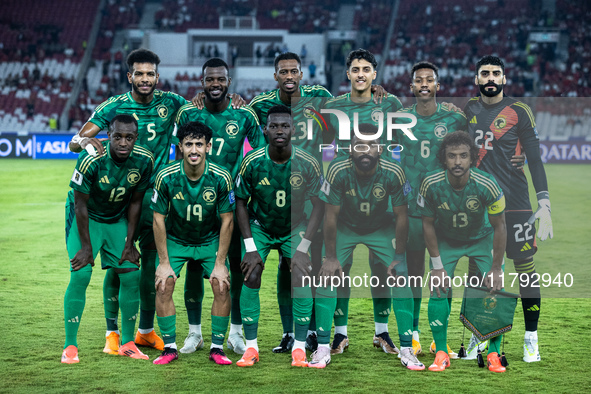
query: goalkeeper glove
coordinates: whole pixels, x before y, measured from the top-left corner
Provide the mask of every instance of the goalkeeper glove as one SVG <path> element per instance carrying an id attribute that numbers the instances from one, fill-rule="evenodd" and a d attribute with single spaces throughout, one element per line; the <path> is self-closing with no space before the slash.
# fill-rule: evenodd
<path id="1" fill-rule="evenodd" d="M 535 220 L 539 219 L 537 236 L 541 241 L 545 241 L 548 238 L 553 239 L 553 230 L 551 216 L 551 207 L 548 192 L 537 192 L 538 202 L 538 208 L 534 214 L 529 218 L 528 222 L 530 225 L 534 224 Z"/>

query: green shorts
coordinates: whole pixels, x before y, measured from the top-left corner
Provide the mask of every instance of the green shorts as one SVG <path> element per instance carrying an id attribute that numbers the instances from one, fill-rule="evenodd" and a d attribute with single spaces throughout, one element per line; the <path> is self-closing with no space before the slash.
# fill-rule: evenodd
<path id="1" fill-rule="evenodd" d="M 484 274 L 492 269 L 493 255 L 492 256 L 494 232 L 478 240 L 470 242 L 460 242 L 438 237 L 438 246 L 443 266 L 449 276 L 453 277 L 458 260 L 462 257 L 466 256 L 475 261 L 480 271 Z M 431 269 L 433 264 L 430 263 Z"/>
<path id="2" fill-rule="evenodd" d="M 265 262 L 269 254 L 271 249 L 276 249 L 285 257 L 291 259 L 300 242 L 305 234 L 306 224 L 302 223 L 295 228 L 288 234 L 281 236 L 267 233 L 263 228 L 255 224 L 251 223 L 251 231 L 253 239 L 263 262 Z M 246 252 L 244 247 L 242 247 L 242 258 Z"/>
<path id="3" fill-rule="evenodd" d="M 424 251 L 426 247 L 424 239 L 422 223 L 422 217 L 417 217 L 409 216 L 409 232 L 407 246 L 407 251 Z"/>
<path id="4" fill-rule="evenodd" d="M 134 264 L 125 260 L 121 265 L 119 262 L 124 249 L 127 236 L 128 225 L 127 220 L 123 218 L 119 221 L 114 223 L 102 223 L 89 218 L 89 232 L 94 260 L 100 250 L 102 269 L 113 268 L 139 268 Z M 69 259 L 72 259 L 81 248 L 81 244 L 75 214 L 73 201 L 69 198 L 66 204 L 66 243 Z"/>
<path id="5" fill-rule="evenodd" d="M 153 211 L 150 206 L 153 193 L 153 188 L 148 188 L 145 193 L 142 202 L 140 217 L 138 225 L 136 229 L 135 239 L 139 241 L 140 248 L 144 248 L 148 245 L 154 242 L 153 225 Z"/>
<path id="6" fill-rule="evenodd" d="M 209 277 L 214 268 L 219 244 L 219 238 L 208 243 L 195 246 L 191 246 L 183 245 L 167 238 L 167 246 L 168 256 L 171 267 L 177 276 L 178 278 L 185 263 L 189 260 L 195 260 L 203 268 L 205 276 Z M 159 264 L 159 256 L 157 256 L 156 263 L 157 268 Z M 226 258 L 226 267 L 228 268 L 229 264 Z"/>
<path id="7" fill-rule="evenodd" d="M 337 253 L 337 258 L 343 267 L 352 263 L 353 252 L 357 245 L 364 244 L 375 255 L 376 259 L 387 267 L 391 264 L 395 256 L 395 225 L 391 224 L 387 227 L 368 234 L 359 234 L 344 225 L 337 225 L 336 245 Z M 398 275 L 408 275 L 406 260 L 396 266 L 396 271 Z"/>

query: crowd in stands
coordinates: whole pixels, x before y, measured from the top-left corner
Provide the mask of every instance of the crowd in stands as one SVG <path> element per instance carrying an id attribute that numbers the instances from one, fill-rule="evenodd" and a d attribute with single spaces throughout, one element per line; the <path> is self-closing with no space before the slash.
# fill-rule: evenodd
<path id="1" fill-rule="evenodd" d="M 383 86 L 401 97 L 410 96 L 408 71 L 417 60 L 430 60 L 440 67 L 441 97 L 470 97 L 478 94 L 473 82 L 475 61 L 484 53 L 496 53 L 505 60 L 508 78 L 507 93 L 513 96 L 591 97 L 591 85 L 588 77 L 591 67 L 591 33 L 587 25 L 591 17 L 591 3 L 574 0 L 556 0 L 556 11 L 552 14 L 542 10 L 542 3 L 530 0 L 497 0 L 474 3 L 470 0 L 439 2 L 416 0 L 412 2 L 400 2 L 385 69 L 379 71 L 384 77 Z M 0 22 L 0 129 L 21 128 L 26 124 L 49 130 L 49 119 L 59 117 L 71 92 L 100 0 L 77 1 L 65 0 L 55 3 L 40 3 L 33 0 L 5 0 Z M 183 31 L 189 28 L 218 28 L 220 15 L 255 16 L 261 27 L 287 29 L 295 33 L 319 33 L 335 28 L 340 3 L 336 0 L 324 1 L 296 0 L 288 11 L 282 1 L 222 0 L 217 2 L 190 0 L 164 0 L 155 20 L 161 30 Z M 138 25 L 146 0 L 109 0 L 102 13 L 101 26 L 93 55 L 99 86 L 89 90 L 86 81 L 76 103 L 70 110 L 70 128 L 75 129 L 86 121 L 97 104 L 127 88 L 125 57 L 130 48 L 125 46 L 112 52 L 113 39 L 117 30 Z M 393 5 L 388 1 L 356 0 L 352 27 L 360 32 L 356 41 L 347 41 L 326 55 L 329 60 L 339 60 L 356 46 L 362 46 L 381 56 Z M 162 80 L 159 88 L 176 91 L 190 99 L 201 89 L 200 76 L 180 73 L 172 80 Z M 253 61 L 265 65 L 279 53 L 290 50 L 305 55 L 305 49 L 287 48 L 282 42 L 254 48 Z M 530 33 L 535 30 L 553 29 L 563 34 L 560 49 L 553 43 L 536 43 L 529 40 Z M 246 84 L 236 85 L 239 93 L 248 100 L 260 92 L 260 88 Z M 222 54 L 215 45 L 203 45 L 203 59 Z M 348 83 L 344 80 L 339 92 L 348 91 Z M 309 75 L 307 68 L 312 58 L 303 66 Z"/>

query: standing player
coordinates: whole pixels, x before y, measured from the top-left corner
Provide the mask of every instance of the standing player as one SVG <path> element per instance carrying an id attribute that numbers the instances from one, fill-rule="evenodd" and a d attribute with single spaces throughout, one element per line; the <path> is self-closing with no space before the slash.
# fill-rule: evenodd
<path id="1" fill-rule="evenodd" d="M 269 145 L 251 152 L 246 156 L 236 180 L 237 205 L 236 214 L 245 245 L 242 267 L 245 278 L 241 296 L 242 316 L 247 344 L 246 352 L 236 365 L 244 367 L 251 366 L 259 360 L 257 336 L 260 307 L 259 294 L 263 267 L 271 248 L 279 249 L 293 275 L 294 293 L 293 308 L 295 320 L 295 338 L 292 354 L 292 366 L 307 367 L 305 343 L 312 312 L 312 294 L 310 286 L 303 287 L 303 276 L 310 277 L 311 269 L 308 251 L 312 238 L 321 223 L 324 205 L 317 196 L 320 188 L 321 171 L 319 163 L 309 154 L 291 144 L 293 122 L 289 108 L 285 106 L 274 106 L 269 110 L 265 132 Z M 303 203 L 309 198 L 314 208 L 307 226 Z M 291 287 L 287 291 L 291 298 Z"/>
<path id="2" fill-rule="evenodd" d="M 494 177 L 473 167 L 478 157 L 478 150 L 467 132 L 459 131 L 447 135 L 443 140 L 437 156 L 444 169 L 428 173 L 422 182 L 417 200 L 422 217 L 425 242 L 431 258 L 431 296 L 428 309 L 429 321 L 435 342 L 437 353 L 433 364 L 428 369 L 432 371 L 442 371 L 450 366 L 447 343 L 447 332 L 450 304 L 446 292 L 449 288 L 458 260 L 465 255 L 474 260 L 481 272 L 486 272 L 485 285 L 493 290 L 500 290 L 502 286 L 503 262 L 506 240 L 506 231 L 504 214 L 505 198 Z M 500 346 L 502 335 L 491 339 L 487 358 L 489 371 L 504 373 L 505 369 L 500 362 Z"/>
<path id="3" fill-rule="evenodd" d="M 479 149 L 477 167 L 493 175 L 501 187 L 506 197 L 507 245 L 507 257 L 513 260 L 516 272 L 522 275 L 529 275 L 529 280 L 520 283 L 520 291 L 525 322 L 524 361 L 533 362 L 540 360 L 537 332 L 541 301 L 540 288 L 532 286 L 536 274 L 533 256 L 537 250 L 535 239 L 535 220 L 540 219 L 537 236 L 543 241 L 553 237 L 550 203 L 546 176 L 540 154 L 539 140 L 533 115 L 529 106 L 513 98 L 505 96 L 503 92 L 506 81 L 503 61 L 495 56 L 483 56 L 476 65 L 475 83 L 479 86 L 481 96 L 471 99 L 466 106 L 465 111 L 469 124 L 469 131 Z M 527 182 L 523 169 L 511 165 L 508 157 L 525 151 L 538 202 L 538 208 L 534 214 L 531 208 Z M 471 263 L 471 274 L 475 273 L 475 267 Z"/>
<path id="4" fill-rule="evenodd" d="M 100 250 L 102 268 L 107 270 L 104 283 L 117 288 L 122 318 L 122 336 L 123 346 L 119 347 L 119 332 L 114 330 L 107 337 L 116 345 L 117 351 L 105 348 L 105 352 L 140 359 L 149 359 L 139 351 L 133 341 L 133 336 L 139 303 L 139 254 L 134 245 L 133 238 L 139 219 L 142 200 L 149 183 L 154 163 L 153 154 L 135 143 L 138 135 L 138 124 L 132 116 L 118 115 L 112 121 L 109 130 L 109 141 L 102 143 L 102 154 L 94 156 L 84 152 L 79 156 L 70 185 L 73 191 L 69 193 L 66 208 L 66 242 L 71 265 L 71 277 L 64 299 L 64 313 L 66 340 L 61 363 L 79 363 L 78 353 L 77 334 L 85 303 L 86 289 L 90 281 L 95 258 Z"/>
<path id="5" fill-rule="evenodd" d="M 416 98 L 417 103 L 399 112 L 415 115 L 417 122 L 411 130 L 416 140 L 409 139 L 398 129 L 395 142 L 403 146 L 401 153 L 401 165 L 410 184 L 411 188 L 409 195 L 409 235 L 407 247 L 407 262 L 410 277 L 424 277 L 425 267 L 425 246 L 422 227 L 421 215 L 416 203 L 418 191 L 424 174 L 438 169 L 440 165 L 437 159 L 437 154 L 442 140 L 449 133 L 459 130 L 466 130 L 467 125 L 466 118 L 463 112 L 450 110 L 448 106 L 437 102 L 436 94 L 440 87 L 437 67 L 430 62 L 418 62 L 412 68 L 410 89 Z M 422 287 L 412 287 L 414 299 L 413 322 L 413 351 L 419 355 L 422 351 L 419 339 L 419 317 L 422 298 Z M 457 354 L 448 349 L 451 358 L 457 358 Z M 405 123 L 408 119 L 400 118 L 398 123 Z M 433 351 L 436 346 L 432 345 Z"/>
<path id="6" fill-rule="evenodd" d="M 112 97 L 98 106 L 93 114 L 70 144 L 70 149 L 76 153 L 91 146 L 101 155 L 103 149 L 100 142 L 94 137 L 103 129 L 107 128 L 114 117 L 119 114 L 127 114 L 133 116 L 138 122 L 138 142 L 152 153 L 155 158 L 154 175 L 168 163 L 170 150 L 174 135 L 174 124 L 177 111 L 188 101 L 175 93 L 155 90 L 159 79 L 158 68 L 161 59 L 154 53 L 144 49 L 136 49 L 127 56 L 128 78 L 132 90 L 127 93 Z M 148 190 L 144 198 L 138 231 L 141 255 L 140 304 L 140 316 L 138 332 L 135 338 L 136 344 L 163 350 L 164 344 L 154 331 L 155 298 L 154 279 L 156 252 L 152 229 L 152 212 L 150 208 L 151 190 Z M 117 319 L 116 287 L 105 291 L 104 299 L 107 321 L 107 330 L 117 329 L 110 324 Z"/>
<path id="7" fill-rule="evenodd" d="M 387 275 L 380 276 L 382 286 L 389 287 L 390 281 L 385 284 L 386 276 L 401 277 L 406 284 L 407 271 L 405 256 L 406 241 L 408 235 L 407 202 L 405 191 L 406 178 L 402 169 L 397 163 L 379 158 L 384 150 L 377 138 L 372 138 L 378 128 L 373 124 L 360 124 L 359 130 L 368 140 L 355 135 L 352 141 L 354 148 L 350 156 L 334 159 L 327 172 L 327 177 L 321 189 L 320 198 L 326 202 L 326 214 L 324 225 L 326 256 L 320 271 L 320 277 L 341 277 L 343 272 L 347 275 L 351 269 L 353 252 L 357 245 L 364 243 L 374 255 L 376 263 L 384 265 Z M 393 306 L 396 316 L 401 349 L 401 363 L 411 370 L 422 370 L 425 366 L 418 361 L 412 350 L 412 292 L 407 285 L 393 287 Z M 331 362 L 331 351 L 329 344 L 332 321 L 337 305 L 336 292 L 327 286 L 317 289 L 316 307 L 319 345 L 308 366 L 315 368 L 324 368 Z M 335 326 L 335 338 L 333 342 L 333 349 L 349 339 L 345 338 L 341 341 Z M 393 214 L 388 213 L 390 207 Z"/>
<path id="8" fill-rule="evenodd" d="M 189 122 L 178 129 L 179 147 L 184 159 L 169 164 L 157 174 L 151 201 L 154 212 L 154 235 L 158 252 L 157 267 L 155 276 L 157 319 L 164 341 L 164 351 L 153 364 L 167 364 L 178 358 L 176 343 L 176 313 L 172 296 L 177 278 L 185 262 L 192 259 L 201 265 L 211 284 L 214 297 L 212 308 L 212 341 L 209 358 L 218 364 L 232 364 L 223 351 L 223 343 L 229 321 L 230 310 L 229 277 L 226 265 L 227 255 L 233 228 L 233 211 L 235 201 L 231 177 L 227 170 L 208 161 L 206 157 L 212 146 L 211 142 L 212 132 L 206 125 L 200 122 Z"/>
<path id="9" fill-rule="evenodd" d="M 227 95 L 231 80 L 227 64 L 219 58 L 214 58 L 205 62 L 202 68 L 202 84 L 205 96 L 203 109 L 199 109 L 191 103 L 185 105 L 179 110 L 176 122 L 179 127 L 189 122 L 199 121 L 208 125 L 212 130 L 212 147 L 209 153 L 209 161 L 223 167 L 230 172 L 234 180 L 242 162 L 244 141 L 246 137 L 254 149 L 266 145 L 256 115 L 248 105 L 235 110 L 231 105 L 232 101 Z M 201 330 L 201 311 L 203 296 L 203 273 L 199 265 L 192 261 L 188 261 L 184 295 L 189 321 L 189 332 L 184 345 L 180 350 L 181 353 L 191 353 L 203 346 L 203 340 Z M 240 268 L 241 256 L 241 245 L 239 229 L 235 227 L 228 255 L 230 263 L 231 279 L 231 298 L 232 302 L 231 325 L 227 343 L 229 348 L 240 354 L 245 351 L 240 310 L 240 293 L 244 279 Z"/>
<path id="10" fill-rule="evenodd" d="M 377 61 L 372 53 L 364 49 L 359 49 L 350 52 L 346 60 L 347 76 L 351 83 L 351 92 L 327 101 L 325 109 L 334 109 L 344 112 L 351 121 L 351 127 L 346 130 L 353 134 L 355 112 L 358 116 L 357 124 L 367 123 L 378 126 L 382 123 L 382 135 L 371 139 L 377 139 L 385 148 L 392 142 L 387 140 L 385 125 L 387 114 L 396 112 L 402 108 L 402 104 L 397 97 L 389 94 L 380 104 L 376 104 L 372 90 L 372 82 L 377 76 Z M 388 324 L 391 302 L 391 296 L 388 288 L 372 288 L 372 294 L 374 310 L 375 334 L 373 338 L 374 346 L 383 349 L 385 353 L 396 354 L 398 350 L 390 338 L 388 330 Z M 333 354 L 342 353 L 348 344 L 347 331 L 350 289 L 340 289 L 335 318 L 335 339 L 333 343 Z M 339 123 L 336 116 L 328 116 L 329 128 L 327 141 L 332 141 L 334 136 L 337 157 L 347 157 L 352 147 L 352 140 L 341 140 L 339 133 Z M 373 276 L 385 276 L 384 265 L 376 262 L 370 251 L 370 265 Z M 389 150 L 386 155 L 392 155 Z M 387 161 L 392 157 L 386 157 Z"/>
<path id="11" fill-rule="evenodd" d="M 252 99 L 250 105 L 258 115 L 260 124 L 264 126 L 267 122 L 268 110 L 277 105 L 284 105 L 291 109 L 294 114 L 304 114 L 303 108 L 314 103 L 310 98 L 331 98 L 332 94 L 322 86 L 300 85 L 303 75 L 300 58 L 296 53 L 287 52 L 277 56 L 274 61 L 275 70 L 274 77 L 278 84 L 278 88 L 267 92 L 262 93 Z M 280 261 L 277 279 L 277 296 L 283 329 L 283 337 L 280 345 L 273 349 L 274 352 L 287 352 L 293 346 L 293 320 L 291 290 L 291 275 L 288 265 L 280 255 Z M 322 154 L 318 148 L 323 142 L 323 133 L 316 127 L 312 132 L 312 139 L 308 139 L 308 119 L 297 115 L 293 120 L 295 129 L 292 144 L 312 155 L 318 162 L 322 164 Z M 322 234 L 315 234 L 312 240 L 312 262 L 316 272 L 321 263 L 322 241 Z M 310 332 L 310 348 L 315 350 L 316 344 L 315 334 Z M 308 202 L 305 208 L 305 213 L 309 216 L 312 210 L 312 205 Z M 310 328 L 314 328 L 314 322 Z"/>

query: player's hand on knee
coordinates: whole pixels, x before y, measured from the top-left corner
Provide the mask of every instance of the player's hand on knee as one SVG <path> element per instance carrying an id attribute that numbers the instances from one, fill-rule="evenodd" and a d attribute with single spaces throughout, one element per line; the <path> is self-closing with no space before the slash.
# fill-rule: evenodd
<path id="1" fill-rule="evenodd" d="M 122 254 L 121 258 L 119 261 L 119 265 L 121 265 L 124 261 L 128 261 L 136 265 L 136 266 L 140 267 L 140 254 L 136 248 L 135 245 L 131 244 L 131 245 L 125 247 Z"/>
<path id="2" fill-rule="evenodd" d="M 343 272 L 341 265 L 337 258 L 330 258 L 326 257 L 320 269 L 319 274 L 320 277 L 325 276 L 342 276 Z"/>
<path id="3" fill-rule="evenodd" d="M 247 104 L 246 101 L 243 97 L 236 93 L 232 93 L 227 96 L 232 100 L 232 108 L 234 109 L 238 109 Z"/>
<path id="4" fill-rule="evenodd" d="M 264 263 L 258 251 L 254 251 L 250 252 L 246 252 L 243 259 L 241 263 L 241 269 L 244 276 L 245 283 L 250 277 L 256 266 L 259 265 L 264 269 Z"/>
<path id="5" fill-rule="evenodd" d="M 177 277 L 174 271 L 169 264 L 162 264 L 162 261 L 158 266 L 155 273 L 155 286 L 156 290 L 163 293 L 166 289 L 166 283 L 169 277 L 173 278 L 176 283 Z"/>
<path id="6" fill-rule="evenodd" d="M 406 262 L 406 255 L 407 254 L 404 253 L 400 254 L 395 254 L 394 260 L 392 262 L 389 266 L 387 270 L 387 272 L 388 276 L 393 277 L 395 278 L 397 273 L 396 272 L 396 266 L 400 266 Z"/>
<path id="7" fill-rule="evenodd" d="M 448 285 L 451 280 L 444 269 L 432 269 L 430 275 L 430 293 L 432 296 L 434 291 L 439 299 L 441 295 L 447 293 Z"/>
<path id="8" fill-rule="evenodd" d="M 86 248 L 82 247 L 76 254 L 73 259 L 70 260 L 72 268 L 75 271 L 79 270 L 85 266 L 89 264 L 94 267 L 94 262 L 92 250 L 91 248 Z"/>
<path id="9" fill-rule="evenodd" d="M 199 92 L 191 101 L 194 106 L 198 108 L 196 109 L 202 110 L 204 107 L 205 92 Z"/>
<path id="10" fill-rule="evenodd" d="M 220 294 L 223 294 L 229 291 L 230 287 L 229 272 L 225 266 L 218 266 L 216 265 L 212 271 L 209 278 L 209 281 L 212 286 L 215 286 L 214 279 L 216 280 L 219 287 Z"/>
<path id="11" fill-rule="evenodd" d="M 309 276 L 312 270 L 311 261 L 307 253 L 304 253 L 300 251 L 296 251 L 291 261 L 291 270 L 294 274 L 302 276 Z"/>
<path id="12" fill-rule="evenodd" d="M 504 272 L 500 269 L 498 270 L 492 270 L 488 272 L 484 280 L 484 285 L 491 291 L 500 291 L 503 287 L 503 278 Z"/>
<path id="13" fill-rule="evenodd" d="M 513 167 L 520 168 L 521 168 L 524 166 L 526 158 L 524 154 L 520 155 L 513 155 L 510 160 Z"/>

